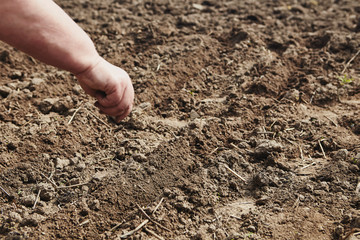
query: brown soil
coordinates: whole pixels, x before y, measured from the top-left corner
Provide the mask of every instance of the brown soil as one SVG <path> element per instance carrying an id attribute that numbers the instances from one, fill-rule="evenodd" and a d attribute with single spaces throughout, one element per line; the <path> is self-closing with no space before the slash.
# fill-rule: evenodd
<path id="1" fill-rule="evenodd" d="M 136 93 L 136 106 L 130 117 L 118 125 L 96 111 L 92 99 L 85 95 L 71 74 L 42 64 L 11 47 L 0 42 L 0 239 L 119 239 L 147 219 L 139 208 L 143 209 L 152 219 L 145 227 L 130 235 L 129 239 L 341 239 L 356 239 L 356 228 L 360 228 L 360 186 L 359 182 L 360 150 L 360 51 L 360 2 L 351 0 L 237 0 L 145 1 L 115 0 L 57 0 L 59 4 L 90 34 L 102 56 L 127 70 L 132 78 Z M 232 173 L 230 168 L 246 181 Z"/>

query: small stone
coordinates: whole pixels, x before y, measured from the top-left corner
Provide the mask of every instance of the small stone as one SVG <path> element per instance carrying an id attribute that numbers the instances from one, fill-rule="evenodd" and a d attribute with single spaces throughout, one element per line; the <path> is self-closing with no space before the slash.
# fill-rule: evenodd
<path id="1" fill-rule="evenodd" d="M 34 86 L 42 84 L 46 81 L 40 78 L 32 78 L 30 84 L 32 86 Z"/>
<path id="2" fill-rule="evenodd" d="M 290 90 L 285 94 L 284 98 L 288 99 L 295 102 L 298 102 L 300 98 L 300 92 L 296 89 L 292 89 Z"/>
<path id="3" fill-rule="evenodd" d="M 190 115 L 190 119 L 193 120 L 200 117 L 200 116 L 195 110 L 191 110 Z"/>
<path id="4" fill-rule="evenodd" d="M 12 59 L 10 57 L 10 53 L 7 51 L 5 50 L 1 52 L 0 55 L 0 62 L 7 63 L 9 64 L 12 63 Z"/>
<path id="5" fill-rule="evenodd" d="M 0 96 L 4 98 L 6 98 L 12 91 L 12 89 L 6 86 L 0 86 Z"/>
<path id="6" fill-rule="evenodd" d="M 56 161 L 56 168 L 58 169 L 62 169 L 67 166 L 70 165 L 70 160 L 68 159 L 61 158 L 57 158 Z"/>
<path id="7" fill-rule="evenodd" d="M 353 227 L 356 228 L 360 228 L 360 216 L 355 216 L 357 217 L 354 217 L 352 221 L 353 223 Z"/>
<path id="8" fill-rule="evenodd" d="M 342 149 L 338 150 L 335 154 L 334 153 L 333 160 L 338 161 L 345 161 L 347 159 L 348 155 L 348 150 L 346 149 Z"/>
<path id="9" fill-rule="evenodd" d="M 352 215 L 349 213 L 347 214 L 345 214 L 341 222 L 341 223 L 345 224 L 350 223 L 352 219 Z"/>
<path id="10" fill-rule="evenodd" d="M 21 79 L 23 75 L 24 74 L 20 71 L 17 70 L 13 71 L 13 72 L 9 74 L 9 77 L 12 79 Z"/>
<path id="11" fill-rule="evenodd" d="M 47 98 L 40 102 L 39 106 L 39 110 L 43 113 L 45 114 L 49 113 L 54 105 L 59 99 L 57 98 Z"/>
<path id="12" fill-rule="evenodd" d="M 34 214 L 30 215 L 23 219 L 22 223 L 20 224 L 23 226 L 33 226 L 35 227 L 46 218 L 40 215 L 41 214 L 33 213 Z"/>
<path id="13" fill-rule="evenodd" d="M 133 153 L 133 159 L 136 161 L 142 163 L 140 162 L 145 162 L 147 161 L 147 157 L 143 154 L 139 153 L 135 153 L 134 155 Z"/>
<path id="14" fill-rule="evenodd" d="M 21 222 L 22 220 L 22 218 L 20 214 L 16 212 L 10 212 L 9 215 L 9 220 L 12 222 Z"/>
<path id="15" fill-rule="evenodd" d="M 80 95 L 83 91 L 80 85 L 75 85 L 72 89 L 72 90 L 75 94 Z"/>
<path id="16" fill-rule="evenodd" d="M 248 231 L 253 233 L 256 232 L 256 227 L 252 225 L 248 226 L 247 229 Z"/>
<path id="17" fill-rule="evenodd" d="M 260 187 L 267 186 L 270 184 L 270 180 L 269 176 L 265 173 L 263 172 L 259 172 L 261 173 L 256 174 L 253 179 L 254 184 Z"/>
<path id="18" fill-rule="evenodd" d="M 144 102 L 138 105 L 140 106 L 137 106 L 143 110 L 150 109 L 151 107 L 151 103 L 149 102 Z"/>
<path id="19" fill-rule="evenodd" d="M 213 233 L 215 232 L 217 228 L 216 227 L 214 224 L 211 224 L 208 228 L 208 232 Z"/>
<path id="20" fill-rule="evenodd" d="M 24 239 L 23 234 L 20 233 L 15 231 L 12 231 L 8 233 L 5 239 L 6 240 L 20 240 Z"/>
<path id="21" fill-rule="evenodd" d="M 59 99 L 58 101 L 54 102 L 54 103 L 51 110 L 58 113 L 66 113 L 72 106 L 72 100 L 70 96 L 67 96 L 67 97 L 63 99 Z"/>
<path id="22" fill-rule="evenodd" d="M 86 164 L 83 162 L 79 162 L 76 167 L 76 170 L 80 172 L 81 171 L 85 169 L 86 168 Z"/>
<path id="23" fill-rule="evenodd" d="M 340 237 L 343 235 L 344 231 L 344 227 L 343 227 L 340 225 L 339 225 L 335 228 L 334 232 L 335 236 L 339 238 Z"/>
<path id="24" fill-rule="evenodd" d="M 326 191 L 329 192 L 329 187 L 328 183 L 323 181 L 324 182 L 320 182 L 320 186 L 322 187 L 320 187 L 321 189 Z"/>
<path id="25" fill-rule="evenodd" d="M 256 202 L 256 205 L 264 205 L 268 203 L 269 202 L 269 198 L 267 197 L 263 197 L 261 198 L 257 200 L 256 200 L 255 204 Z"/>
<path id="26" fill-rule="evenodd" d="M 279 143 L 274 140 L 263 140 L 262 142 L 258 144 L 254 151 L 254 154 L 259 157 L 264 157 L 268 156 L 271 152 L 282 152 L 283 148 L 283 146 Z"/>
<path id="27" fill-rule="evenodd" d="M 192 3 L 192 7 L 196 9 L 201 11 L 202 10 L 206 8 L 203 6 L 204 5 L 194 3 L 193 5 Z"/>
<path id="28" fill-rule="evenodd" d="M 90 209 L 94 210 L 98 211 L 96 210 L 100 210 L 100 201 L 96 199 L 95 199 L 91 201 L 90 201 L 89 205 Z"/>
<path id="29" fill-rule="evenodd" d="M 36 197 L 33 195 L 27 195 L 29 196 L 24 196 L 20 198 L 20 200 L 21 204 L 22 204 L 27 207 L 32 207 L 34 204 Z"/>
<path id="30" fill-rule="evenodd" d="M 55 191 L 54 187 L 50 184 L 46 183 L 39 183 L 37 187 L 37 191 L 40 191 L 40 199 L 44 201 L 49 201 L 55 197 Z"/>
<path id="31" fill-rule="evenodd" d="M 93 177 L 94 180 L 96 180 L 100 181 L 105 177 L 107 176 L 108 172 L 106 171 L 98 171 L 100 172 L 96 172 Z"/>
<path id="32" fill-rule="evenodd" d="M 175 208 L 180 211 L 189 212 L 191 212 L 192 208 L 191 204 L 185 201 L 181 201 L 183 202 L 179 202 L 175 204 Z"/>

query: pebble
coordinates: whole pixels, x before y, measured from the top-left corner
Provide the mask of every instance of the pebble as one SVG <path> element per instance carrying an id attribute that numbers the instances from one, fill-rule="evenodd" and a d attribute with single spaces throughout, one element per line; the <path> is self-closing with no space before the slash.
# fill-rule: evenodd
<path id="1" fill-rule="evenodd" d="M 341 237 L 343 235 L 344 231 L 344 227 L 343 227 L 340 225 L 339 225 L 335 228 L 334 233 L 337 237 Z"/>
<path id="2" fill-rule="evenodd" d="M 96 210 L 100 210 L 101 204 L 100 206 L 100 201 L 96 199 L 95 199 L 91 201 L 90 200 L 89 205 L 90 209 L 98 211 Z"/>
<path id="3" fill-rule="evenodd" d="M 51 184 L 47 183 L 39 183 L 37 187 L 37 192 L 41 190 L 40 195 L 40 199 L 44 201 L 49 201 L 55 197 L 55 190 Z"/>
<path id="4" fill-rule="evenodd" d="M 75 85 L 72 89 L 72 90 L 75 94 L 80 95 L 83 91 L 80 85 Z"/>
<path id="5" fill-rule="evenodd" d="M 108 172 L 106 171 L 98 171 L 100 172 L 96 172 L 93 177 L 94 180 L 96 180 L 100 181 L 105 177 L 107 176 Z"/>
<path id="6" fill-rule="evenodd" d="M 335 161 L 345 161 L 347 159 L 348 155 L 348 150 L 346 149 L 341 149 L 339 150 L 334 154 L 333 159 Z"/>
<path id="7" fill-rule="evenodd" d="M 57 158 L 56 161 L 56 168 L 58 169 L 62 169 L 67 166 L 70 165 L 70 160 L 68 159 L 61 158 Z"/>
<path id="8" fill-rule="evenodd" d="M 5 239 L 6 240 L 19 240 L 26 239 L 22 236 L 24 235 L 20 233 L 15 231 L 12 231 L 8 233 Z"/>
<path id="9" fill-rule="evenodd" d="M 9 215 L 9 220 L 12 222 L 21 222 L 22 220 L 22 218 L 20 214 L 16 212 L 10 212 Z"/>
<path id="10" fill-rule="evenodd" d="M 40 78 L 32 78 L 30 82 L 30 86 L 34 86 L 39 85 L 45 83 L 45 80 L 44 80 Z"/>
<path id="11" fill-rule="evenodd" d="M 6 86 L 0 86 L 0 96 L 4 98 L 6 98 L 12 91 L 12 89 Z"/>
<path id="12" fill-rule="evenodd" d="M 28 196 L 24 196 L 20 198 L 20 200 L 21 204 L 22 204 L 27 207 L 32 207 L 34 204 L 36 197 L 37 196 L 31 195 L 26 195 Z"/>
<path id="13" fill-rule="evenodd" d="M 190 119 L 193 120 L 197 118 L 200 118 L 200 116 L 195 110 L 191 110 L 190 115 Z"/>
<path id="14" fill-rule="evenodd" d="M 357 217 L 354 217 L 352 221 L 353 223 L 353 227 L 356 228 L 360 228 L 360 216 L 355 216 Z"/>
<path id="15" fill-rule="evenodd" d="M 267 156 L 272 152 L 280 152 L 283 150 L 283 146 L 279 143 L 274 140 L 263 140 L 263 141 L 259 143 L 256 147 L 253 153 L 259 157 L 263 157 Z"/>
<path id="16" fill-rule="evenodd" d="M 13 72 L 9 74 L 9 77 L 12 79 L 21 79 L 23 75 L 23 73 L 21 71 L 17 70 L 13 71 Z"/>
<path id="17" fill-rule="evenodd" d="M 83 162 L 79 162 L 76 167 L 76 170 L 80 172 L 81 171 L 85 169 L 86 168 L 86 164 Z"/>
<path id="18" fill-rule="evenodd" d="M 251 225 L 247 227 L 247 230 L 250 232 L 254 232 L 252 233 L 256 232 L 256 227 L 252 225 Z"/>
<path id="19" fill-rule="evenodd" d="M 133 159 L 136 161 L 141 163 L 142 162 L 146 162 L 147 158 L 144 154 L 140 153 L 137 153 L 133 154 Z"/>
<path id="20" fill-rule="evenodd" d="M 39 109 L 42 113 L 46 114 L 50 112 L 53 106 L 59 99 L 57 98 L 46 98 L 41 101 L 39 105 Z"/>
<path id="21" fill-rule="evenodd" d="M 40 215 L 41 214 L 34 213 L 24 218 L 21 224 L 23 226 L 34 226 L 34 227 L 38 226 L 39 223 L 45 219 L 45 217 Z"/>
<path id="22" fill-rule="evenodd" d="M 287 99 L 291 100 L 295 102 L 298 102 L 300 98 L 300 92 L 296 89 L 292 89 L 290 90 L 286 93 L 284 97 Z"/>

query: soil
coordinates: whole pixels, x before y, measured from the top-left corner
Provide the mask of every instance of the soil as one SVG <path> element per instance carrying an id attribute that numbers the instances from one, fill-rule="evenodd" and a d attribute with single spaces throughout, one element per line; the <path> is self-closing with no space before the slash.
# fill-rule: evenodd
<path id="1" fill-rule="evenodd" d="M 242 1 L 206 0 L 177 1 L 165 0 L 57 0 L 59 5 L 91 36 L 100 54 L 111 62 L 125 69 L 132 78 L 136 94 L 135 107 L 131 115 L 118 125 L 98 112 L 93 105 L 94 101 L 83 92 L 72 75 L 41 63 L 4 43 L 0 43 L 0 237 L 4 239 L 124 239 L 209 239 L 355 239 L 360 225 L 360 20 L 360 2 L 349 0 L 246 0 Z M 137 231 L 130 232 L 150 217 L 150 221 Z"/>

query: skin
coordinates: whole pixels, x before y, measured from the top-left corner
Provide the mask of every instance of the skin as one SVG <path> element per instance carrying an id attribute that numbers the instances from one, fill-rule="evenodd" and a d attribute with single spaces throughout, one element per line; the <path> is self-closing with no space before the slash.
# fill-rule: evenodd
<path id="1" fill-rule="evenodd" d="M 131 112 L 134 98 L 134 90 L 129 76 L 124 70 L 111 64 L 99 56 L 92 41 L 88 36 L 60 7 L 50 0 L 0 0 L 0 40 L 5 42 L 43 62 L 68 71 L 74 74 L 77 78 L 79 83 L 86 93 L 98 99 L 95 105 L 99 108 L 100 112 L 115 117 L 115 122 L 119 122 L 123 119 Z"/>

